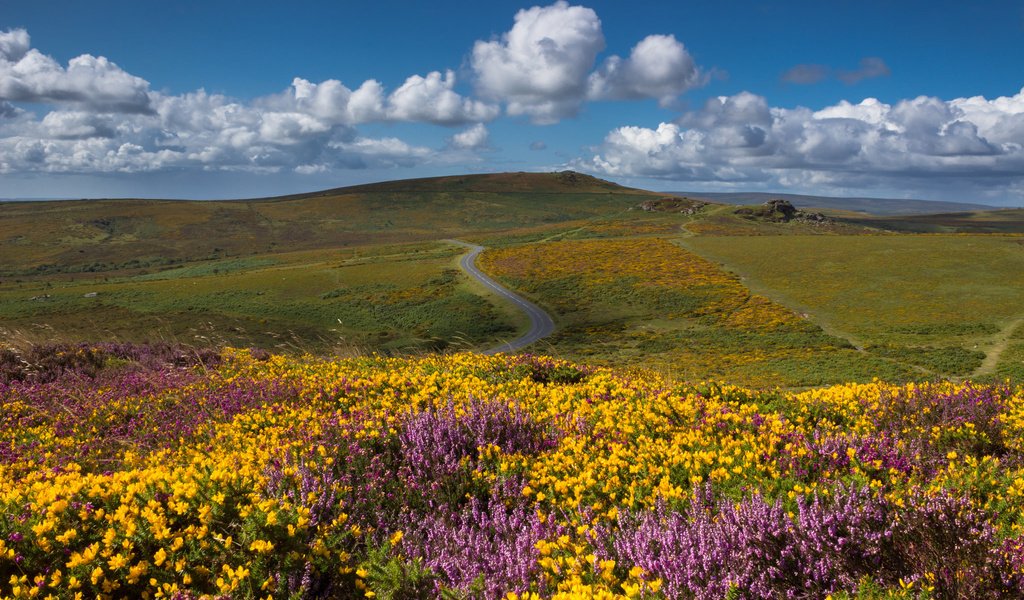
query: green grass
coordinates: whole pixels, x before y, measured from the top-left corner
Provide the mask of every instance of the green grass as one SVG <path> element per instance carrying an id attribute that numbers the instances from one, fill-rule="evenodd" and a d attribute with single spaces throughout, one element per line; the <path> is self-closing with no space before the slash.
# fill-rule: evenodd
<path id="1" fill-rule="evenodd" d="M 1020 233 L 1024 230 L 1024 209 L 992 210 L 924 215 L 864 217 L 856 217 L 843 219 L 852 225 L 861 225 L 873 228 L 900 232 L 925 233 Z"/>
<path id="2" fill-rule="evenodd" d="M 138 275 L 133 278 L 137 281 L 150 281 L 164 279 L 178 279 L 226 274 L 236 272 L 250 270 L 255 268 L 271 266 L 278 263 L 275 259 L 270 257 L 260 258 L 249 257 L 223 260 L 219 260 L 164 270 L 158 272 Z"/>
<path id="3" fill-rule="evenodd" d="M 1002 354 L 996 367 L 995 376 L 1000 379 L 1009 378 L 1018 381 L 1024 381 L 1024 343 L 1018 342 L 1009 346 Z"/>
<path id="4" fill-rule="evenodd" d="M 872 353 L 926 369 L 942 376 L 971 376 L 986 351 L 993 347 L 1003 327 L 1024 315 L 1024 251 L 1017 236 L 989 235 L 889 235 L 885 236 L 700 237 L 685 239 L 686 246 L 740 274 L 751 288 L 809 315 L 828 330 L 868 348 Z"/>
<path id="5" fill-rule="evenodd" d="M 752 386 L 804 387 L 840 381 L 869 381 L 877 376 L 897 381 L 925 379 L 932 375 L 911 363 L 856 350 L 845 340 L 829 334 L 813 323 L 788 316 L 777 324 L 763 323 L 785 309 L 780 306 L 762 308 L 757 316 L 734 321 L 733 310 L 750 293 L 735 285 L 726 274 L 695 279 L 668 287 L 659 275 L 647 276 L 643 266 L 633 275 L 608 276 L 618 269 L 608 262 L 608 252 L 602 253 L 602 259 L 581 258 L 605 242 L 589 242 L 577 250 L 576 242 L 552 242 L 521 250 L 510 249 L 492 256 L 502 280 L 532 297 L 558 315 L 559 331 L 542 342 L 543 351 L 590 363 L 642 366 L 659 370 L 679 379 L 696 380 L 712 378 Z M 655 240 L 634 249 L 641 254 L 631 258 L 626 247 L 618 260 L 643 260 L 653 274 L 664 261 L 689 262 L 685 254 L 665 252 L 666 243 Z M 539 258 L 548 263 L 573 260 L 571 274 L 559 277 L 508 275 L 515 272 L 535 273 L 532 266 L 516 272 L 515 264 L 534 264 Z"/>
<path id="6" fill-rule="evenodd" d="M 550 226 L 617 214 L 652 197 L 652 193 L 623 187 L 579 174 L 537 173 L 531 174 L 498 174 L 390 182 L 273 199 L 234 201 L 201 201 L 107 200 L 45 202 L 0 202 L 0 253 L 6 258 L 0 266 L 0 278 L 151 269 L 198 261 L 243 257 L 303 249 L 359 247 L 511 232 L 524 228 Z"/>
<path id="7" fill-rule="evenodd" d="M 721 377 L 743 383 L 801 386 L 878 377 L 893 380 L 975 376 L 1024 378 L 1024 258 L 1024 237 L 1004 233 L 1024 231 L 1024 210 L 905 217 L 845 218 L 825 224 L 798 222 L 779 223 L 739 217 L 734 206 L 710 204 L 695 214 L 638 210 L 641 202 L 663 196 L 572 173 L 506 173 L 389 182 L 272 199 L 206 202 L 114 200 L 0 204 L 0 335 L 28 340 L 174 340 L 327 351 L 345 347 L 359 351 L 406 352 L 452 347 L 487 347 L 524 329 L 524 319 L 512 306 L 455 270 L 463 250 L 442 240 L 456 237 L 498 249 L 659 237 L 671 239 L 739 275 L 747 293 L 760 294 L 807 317 L 803 324 L 755 332 L 727 327 L 701 311 L 720 300 L 711 287 L 642 285 L 643 272 L 592 285 L 581 275 L 587 256 L 560 260 L 581 260 L 579 272 L 557 277 L 506 280 L 550 308 L 560 328 L 554 336 L 529 349 L 598 362 L 651 366 L 690 379 Z M 905 235 L 884 230 L 1004 232 L 980 235 Z"/>
<path id="8" fill-rule="evenodd" d="M 438 349 L 457 344 L 475 347 L 496 342 L 514 333 L 518 325 L 486 299 L 467 290 L 466 276 L 452 267 L 460 251 L 448 244 L 376 247 L 342 253 L 319 251 L 197 264 L 143 276 L 124 278 L 25 283 L 0 290 L 0 326 L 30 334 L 34 331 L 67 339 L 151 339 L 155 334 L 173 338 L 196 338 L 195 325 L 204 323 L 207 337 L 217 335 L 218 341 L 239 345 L 278 345 L 282 336 L 313 351 L 339 345 L 379 351 Z"/>
<path id="9" fill-rule="evenodd" d="M 990 334 L 999 323 L 1024 314 L 1024 252 L 1013 237 L 996 236 L 893 236 L 817 237 L 795 236 L 771 238 L 692 238 L 686 241 L 687 246 L 790 300 L 819 312 L 822 318 L 849 332 L 870 337 L 882 336 L 906 340 L 954 334 L 969 337 Z"/>

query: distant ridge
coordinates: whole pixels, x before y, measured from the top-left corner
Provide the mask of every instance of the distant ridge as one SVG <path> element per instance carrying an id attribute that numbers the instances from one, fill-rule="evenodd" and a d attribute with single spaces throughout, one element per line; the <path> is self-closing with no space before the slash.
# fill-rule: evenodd
<path id="1" fill-rule="evenodd" d="M 543 193 L 600 193 L 604 192 L 654 194 L 660 193 L 627 187 L 605 180 L 573 171 L 554 172 L 509 172 L 432 177 L 384 181 L 283 196 L 250 199 L 246 201 L 292 200 L 325 196 L 340 196 L 352 194 L 378 193 L 477 192 L 495 193 L 516 192 Z"/>
<path id="2" fill-rule="evenodd" d="M 858 212 L 880 216 L 902 216 L 957 212 L 969 212 L 987 210 L 997 210 L 1005 208 L 991 205 L 914 199 L 897 199 L 854 197 L 836 197 L 778 193 L 752 192 L 728 193 L 672 191 L 663 193 L 668 194 L 729 204 L 746 205 L 761 204 L 772 199 L 786 199 L 796 207 Z"/>
<path id="3" fill-rule="evenodd" d="M 664 193 L 632 188 L 574 171 L 544 172 L 528 172 L 521 171 L 432 177 L 384 181 L 291 194 L 249 198 L 211 199 L 141 198 L 137 197 L 55 198 L 0 198 L 0 203 L 9 202 L 81 202 L 114 201 L 167 202 L 260 202 L 288 201 L 359 194 L 398 193 L 450 193 L 454 192 L 471 193 L 506 193 L 510 192 L 529 193 L 630 193 L 654 195 L 664 195 Z"/>

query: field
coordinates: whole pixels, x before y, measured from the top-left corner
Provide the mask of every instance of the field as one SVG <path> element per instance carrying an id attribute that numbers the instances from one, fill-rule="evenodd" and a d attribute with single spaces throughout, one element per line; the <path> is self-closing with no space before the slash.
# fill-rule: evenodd
<path id="1" fill-rule="evenodd" d="M 423 243 L 344 250 L 294 252 L 201 262 L 147 274 L 93 278 L 31 280 L 0 288 L 0 321 L 10 337 L 31 341 L 101 339 L 185 341 L 201 345 L 223 344 L 330 351 L 388 350 L 423 351 L 461 345 L 470 348 L 515 334 L 519 320 L 482 297 L 455 265 L 461 249 L 449 243 Z"/>
<path id="2" fill-rule="evenodd" d="M 697 237 L 685 239 L 685 245 L 743 275 L 745 284 L 788 306 L 807 313 L 829 331 L 875 353 L 901 357 L 924 368 L 934 365 L 940 374 L 1011 377 L 1024 375 L 1017 342 L 1012 342 L 1024 322 L 1024 237 L 1000 235 L 892 235 L 828 237 L 795 236 L 775 237 Z M 977 353 L 988 353 L 990 359 L 983 364 Z"/>
<path id="3" fill-rule="evenodd" d="M 623 187 L 575 173 L 501 174 L 393 182 L 264 200 L 194 202 L 138 200 L 99 200 L 56 202 L 0 202 L 0 248 L 5 258 L 0 268 L 0 277 L 6 280 L 51 274 L 89 274 L 128 270 L 154 270 L 183 263 L 307 249 L 338 249 L 441 239 L 553 225 L 618 213 L 654 196 L 651 192 Z"/>
<path id="4" fill-rule="evenodd" d="M 634 598 L 813 597 L 854 598 L 998 598 L 1024 595 L 1024 389 L 951 383 L 900 386 L 878 383 L 833 386 L 801 393 L 759 392 L 720 384 L 685 384 L 642 373 L 595 368 L 534 356 L 431 355 L 415 359 L 293 357 L 236 351 L 191 353 L 182 347 L 119 345 L 40 348 L 29 365 L 0 355 L 0 597 L 127 597 Z"/>
<path id="5" fill-rule="evenodd" d="M 542 598 L 847 598 L 1024 598 L 1024 231 L 1015 211 L 877 217 L 833 210 L 829 216 L 678 200 L 569 173 L 502 174 L 394 182 L 284 198 L 232 202 L 112 201 L 0 203 L 0 598 L 329 598 L 538 600 Z M 461 271 L 458 239 L 486 246 L 477 266 L 552 314 L 557 330 L 522 354 L 489 356 L 479 353 L 527 330 L 527 319 L 513 305 Z"/>
<path id="6" fill-rule="evenodd" d="M 747 290 L 738 279 L 706 260 L 666 240 L 650 237 L 628 240 L 599 240 L 532 244 L 492 251 L 483 255 L 483 267 L 517 289 L 525 290 L 561 318 L 559 332 L 548 341 L 547 351 L 606 364 L 635 365 L 661 370 L 683 379 L 715 378 L 760 386 L 809 386 L 840 380 L 869 380 L 877 375 L 892 380 L 914 378 L 913 370 L 895 362 L 859 352 L 843 339 L 826 334 L 820 327 L 784 306 Z"/>
<path id="7" fill-rule="evenodd" d="M 683 379 L 721 378 L 743 386 L 795 388 L 877 378 L 893 382 L 972 377 L 991 381 L 1024 375 L 1021 290 L 1024 256 L 1019 234 L 893 234 L 925 222 L 955 231 L 1023 231 L 1017 211 L 876 217 L 832 211 L 827 219 L 778 220 L 777 215 L 743 214 L 736 207 L 669 198 L 568 172 L 548 174 L 499 174 L 391 182 L 275 199 L 221 202 L 134 201 L 125 200 L 0 204 L 0 250 L 12 258 L 0 266 L 0 332 L 13 345 L 65 341 L 167 341 L 211 346 L 253 346 L 291 352 L 402 354 L 451 349 L 487 349 L 526 327 L 522 315 L 456 270 L 461 248 L 445 240 L 457 238 L 487 246 L 481 262 L 491 274 L 546 306 L 560 328 L 538 348 L 561 357 L 597 364 L 646 367 Z"/>

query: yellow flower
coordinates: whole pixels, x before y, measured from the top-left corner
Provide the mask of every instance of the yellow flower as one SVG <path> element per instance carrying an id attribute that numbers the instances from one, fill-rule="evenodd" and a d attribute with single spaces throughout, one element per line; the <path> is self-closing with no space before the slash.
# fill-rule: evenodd
<path id="1" fill-rule="evenodd" d="M 249 550 L 259 553 L 264 554 L 271 552 L 273 550 L 274 546 L 272 542 L 264 540 L 256 540 L 249 545 Z"/>

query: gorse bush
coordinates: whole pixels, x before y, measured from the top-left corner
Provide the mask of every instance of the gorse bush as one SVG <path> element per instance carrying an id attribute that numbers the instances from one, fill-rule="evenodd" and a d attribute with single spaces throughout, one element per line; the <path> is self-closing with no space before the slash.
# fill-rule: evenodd
<path id="1" fill-rule="evenodd" d="M 0 597 L 219 598 L 690 598 L 873 597 L 1000 598 L 1024 595 L 1024 391 L 1006 386 L 942 383 L 923 385 L 851 384 L 795 393 L 750 390 L 719 383 L 682 384 L 642 371 L 619 372 L 534 356 L 429 355 L 414 359 L 367 357 L 342 360 L 288 357 L 228 349 L 211 358 L 185 361 L 169 349 L 84 347 L 104 360 L 65 358 L 45 377 L 12 378 L 0 383 Z"/>

